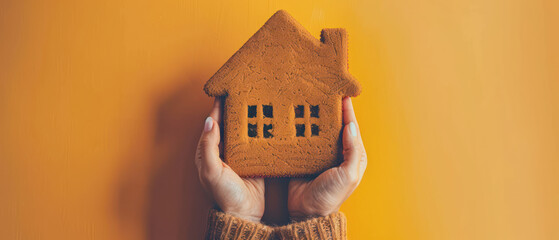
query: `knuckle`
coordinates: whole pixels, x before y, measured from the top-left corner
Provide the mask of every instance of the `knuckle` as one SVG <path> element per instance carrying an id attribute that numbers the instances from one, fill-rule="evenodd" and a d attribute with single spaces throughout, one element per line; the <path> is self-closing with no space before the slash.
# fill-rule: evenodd
<path id="1" fill-rule="evenodd" d="M 348 181 L 351 186 L 353 186 L 357 185 L 358 181 L 359 181 L 359 177 L 357 173 L 351 173 L 347 175 L 349 176 Z"/>
<path id="2" fill-rule="evenodd" d="M 196 150 L 195 157 L 195 165 L 198 167 L 200 167 L 201 163 L 204 158 L 203 149 L 199 146 L 201 145 L 199 145 Z"/>
<path id="3" fill-rule="evenodd" d="M 206 157 L 203 155 L 207 155 L 208 152 L 215 151 L 219 151 L 219 149 L 218 145 L 214 143 L 214 141 L 210 139 L 204 138 L 205 139 L 200 139 L 197 149 L 197 154 L 199 154 L 201 158 Z"/>
<path id="4" fill-rule="evenodd" d="M 355 145 L 348 145 L 350 146 L 345 146 L 343 150 L 343 152 L 344 154 L 355 153 L 359 151 L 359 148 Z"/>
<path id="5" fill-rule="evenodd" d="M 212 179 L 211 175 L 205 173 L 205 170 L 201 170 L 199 174 L 199 178 L 200 182 L 204 184 L 205 185 L 210 185 L 211 181 L 212 183 L 213 177 Z"/>
<path id="6" fill-rule="evenodd" d="M 357 184 L 359 180 L 359 177 L 357 173 L 353 173 L 346 170 L 345 171 L 341 171 L 341 181 L 351 186 L 353 186 Z"/>
<path id="7" fill-rule="evenodd" d="M 208 167 L 204 167 L 199 171 L 200 179 L 204 181 L 206 183 L 214 183 L 218 178 L 221 174 L 219 169 Z"/>
<path id="8" fill-rule="evenodd" d="M 204 149 L 208 147 L 211 143 L 210 139 L 206 136 L 202 138 L 201 138 L 199 142 L 199 148 Z"/>

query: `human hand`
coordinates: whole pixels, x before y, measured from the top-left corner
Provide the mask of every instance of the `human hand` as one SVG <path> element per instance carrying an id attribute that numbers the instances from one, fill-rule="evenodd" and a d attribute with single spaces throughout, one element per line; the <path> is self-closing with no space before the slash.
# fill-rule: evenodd
<path id="1" fill-rule="evenodd" d="M 213 198 L 223 212 L 242 218 L 250 220 L 255 222 L 259 222 L 263 216 L 265 207 L 264 202 L 265 198 L 264 193 L 265 184 L 263 178 L 249 178 L 245 179 L 241 178 L 226 164 L 219 158 L 220 129 L 218 124 L 221 118 L 221 100 L 216 98 L 210 116 L 206 119 L 203 132 L 198 144 L 195 158 L 195 162 L 198 169 L 199 177 L 202 184 L 205 189 Z"/>
<path id="2" fill-rule="evenodd" d="M 344 126 L 342 135 L 344 160 L 340 166 L 329 169 L 321 174 L 316 179 L 291 179 L 288 188 L 288 209 L 291 218 L 295 220 L 305 220 L 303 219 L 319 216 L 325 216 L 338 211 L 342 203 L 349 197 L 359 184 L 363 176 L 367 163 L 367 156 L 364 148 L 350 97 L 345 97 L 342 101 L 343 120 Z"/>

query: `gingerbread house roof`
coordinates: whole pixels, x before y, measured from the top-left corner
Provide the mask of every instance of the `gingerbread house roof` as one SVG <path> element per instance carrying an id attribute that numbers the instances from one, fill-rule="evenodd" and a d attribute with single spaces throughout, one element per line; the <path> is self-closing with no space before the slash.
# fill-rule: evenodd
<path id="1" fill-rule="evenodd" d="M 312 83 L 323 91 L 327 91 L 345 96 L 356 96 L 360 94 L 361 88 L 359 82 L 348 71 L 347 34 L 344 28 L 323 29 L 320 40 L 314 37 L 290 15 L 284 10 L 279 10 L 207 81 L 203 89 L 209 96 L 225 96 L 232 87 L 246 83 L 247 76 L 255 71 L 260 75 L 265 74 L 269 75 L 268 79 L 277 79 L 282 75 L 297 75 L 301 79 Z"/>

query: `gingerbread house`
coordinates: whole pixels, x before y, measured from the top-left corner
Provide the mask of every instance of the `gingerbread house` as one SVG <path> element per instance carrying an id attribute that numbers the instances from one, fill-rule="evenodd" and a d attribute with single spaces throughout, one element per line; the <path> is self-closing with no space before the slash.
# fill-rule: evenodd
<path id="1" fill-rule="evenodd" d="M 293 176 L 309 176 L 316 175 L 331 167 L 338 165 L 341 160 L 342 101 L 343 96 L 357 96 L 360 92 L 360 84 L 348 71 L 348 56 L 347 35 L 345 29 L 334 28 L 322 30 L 320 40 L 314 37 L 285 11 L 280 9 L 207 81 L 204 89 L 209 96 L 219 96 L 224 98 L 224 130 L 223 135 L 224 149 L 224 161 L 241 176 L 247 177 L 264 176 L 270 177 Z"/>

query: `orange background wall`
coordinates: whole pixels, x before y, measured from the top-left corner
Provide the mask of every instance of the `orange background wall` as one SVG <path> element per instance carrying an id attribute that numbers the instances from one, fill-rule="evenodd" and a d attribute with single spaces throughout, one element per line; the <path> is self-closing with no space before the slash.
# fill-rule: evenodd
<path id="1" fill-rule="evenodd" d="M 363 94 L 354 100 L 370 162 L 361 186 L 341 208 L 348 215 L 350 239 L 559 239 L 559 8 L 557 1 L 501 0 L 284 1 L 63 1 L 3 1 L 0 6 L 0 239 L 198 239 L 202 234 L 209 203 L 197 181 L 193 165 L 194 148 L 211 101 L 202 91 L 202 84 L 278 9 L 286 9 L 317 37 L 323 27 L 346 27 L 350 34 L 350 71 L 363 83 Z"/>

